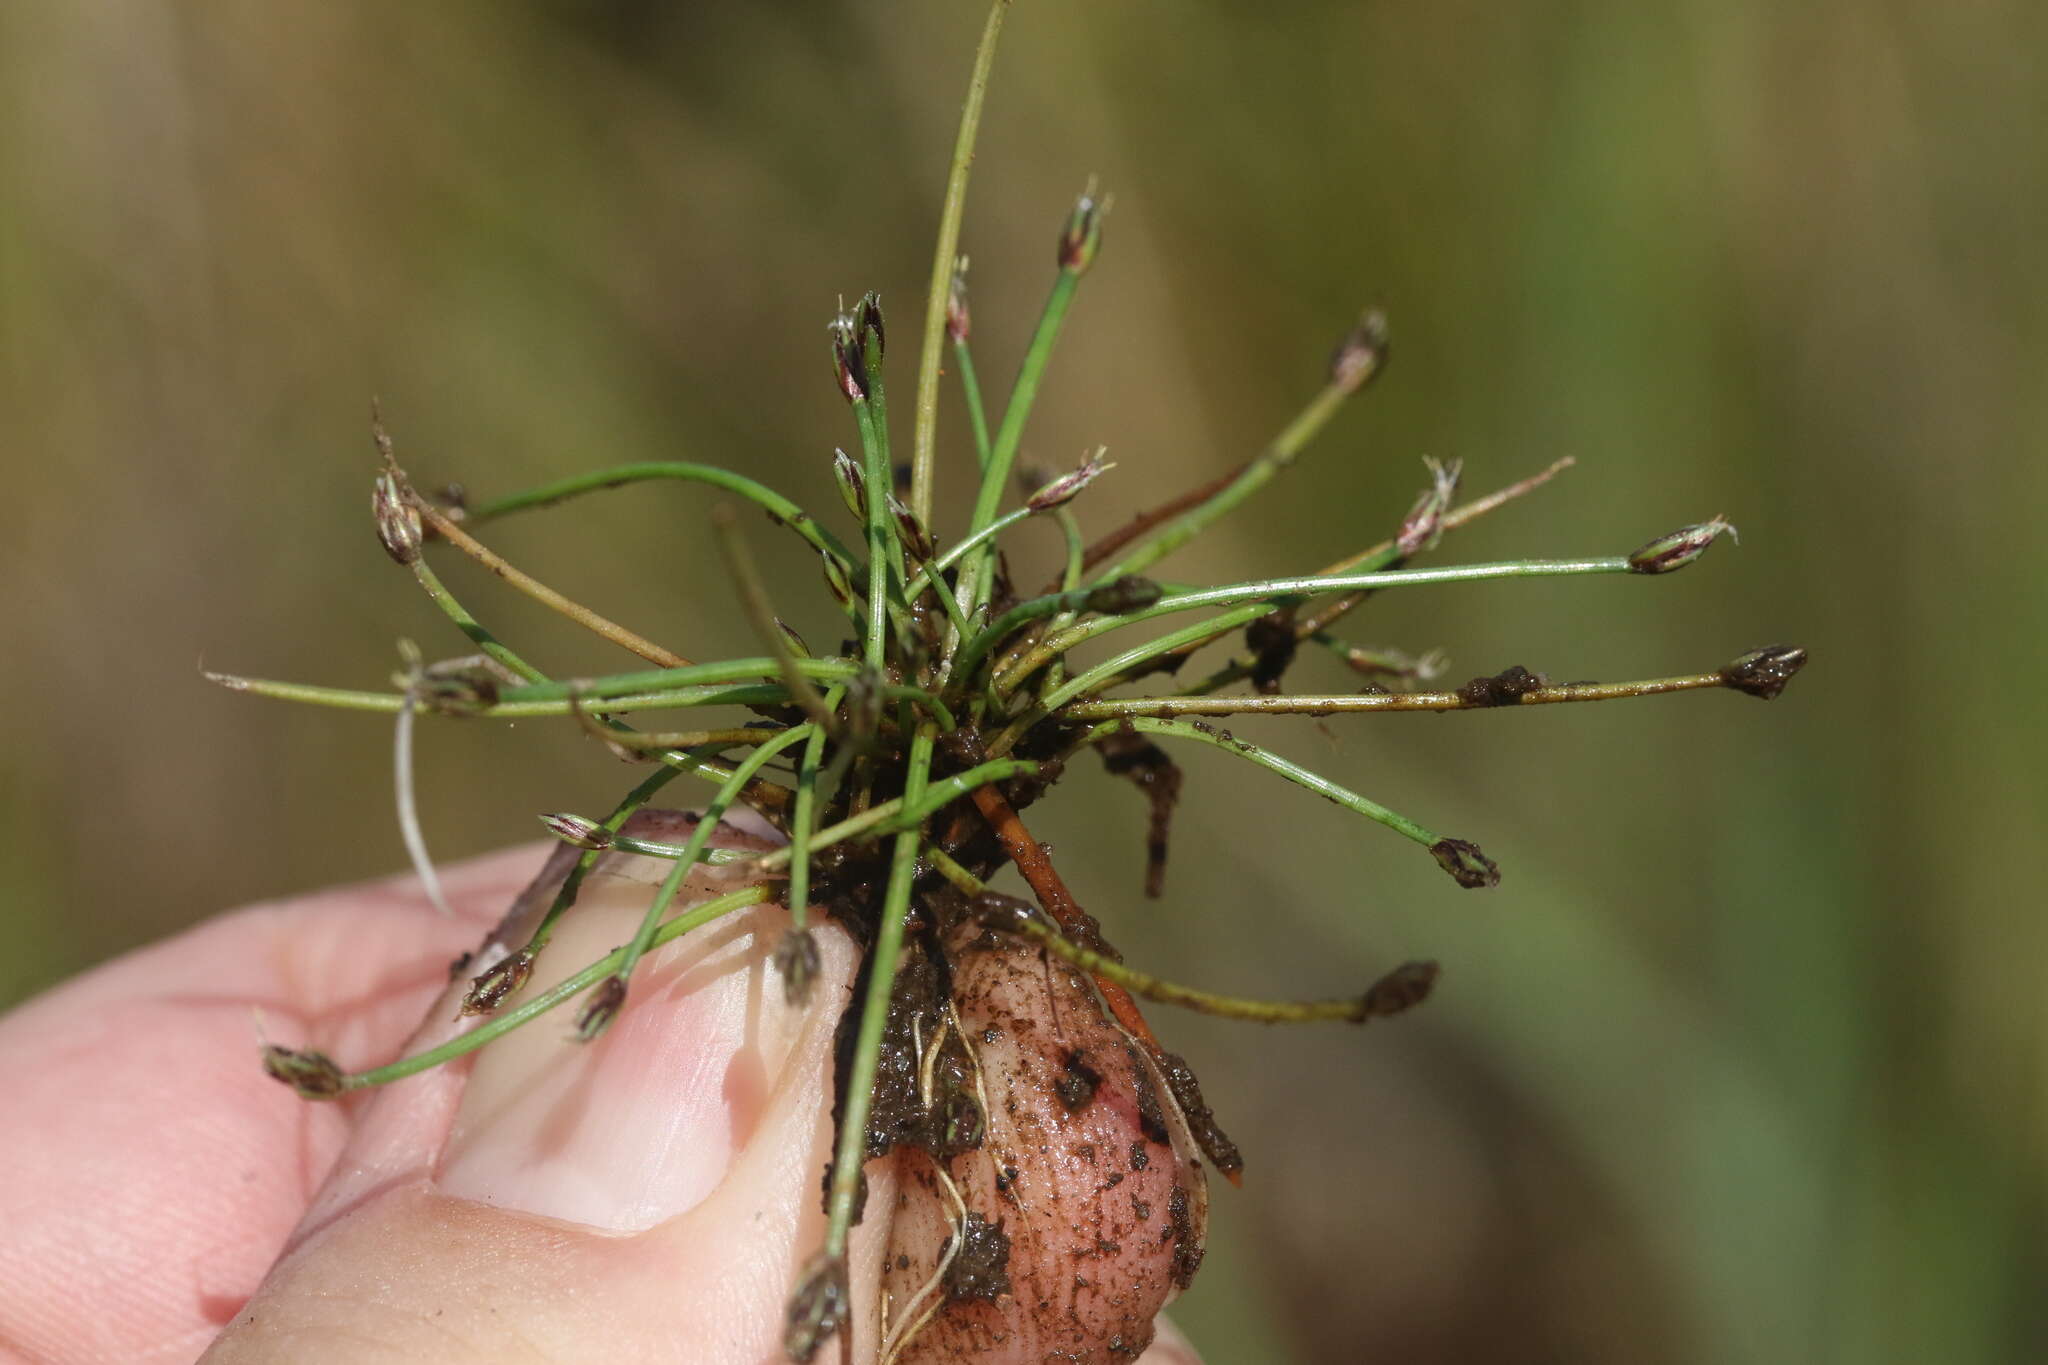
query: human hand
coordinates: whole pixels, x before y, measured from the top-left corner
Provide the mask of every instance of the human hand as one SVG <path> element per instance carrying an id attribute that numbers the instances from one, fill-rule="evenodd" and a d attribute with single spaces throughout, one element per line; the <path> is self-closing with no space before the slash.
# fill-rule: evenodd
<path id="1" fill-rule="evenodd" d="M 529 845 L 445 870 L 452 917 L 438 916 L 409 877 L 238 910 L 96 969 L 0 1019 L 0 1356 L 42 1364 L 230 1362 L 709 1362 L 760 1365 L 779 1360 L 783 1299 L 822 1229 L 817 1187 L 829 1146 L 832 1030 L 857 964 L 854 948 L 834 929 L 819 934 L 824 966 L 807 1010 L 788 1010 L 768 958 L 787 914 L 765 905 L 705 926 L 650 956 L 616 1025 L 588 1048 L 564 1042 L 565 1022 L 537 1021 L 462 1062 L 328 1104 L 308 1103 L 258 1069 L 255 1017 L 275 1042 L 320 1050 L 355 1069 L 450 1038 L 466 976 L 451 985 L 449 963 L 488 936 L 540 867 L 543 850 Z M 626 939 L 651 893 L 644 866 L 625 861 L 589 880 L 529 989 L 542 988 Z M 855 1323 L 873 1323 L 881 1232 L 872 1219 L 853 1238 Z M 1196 1357 L 1165 1323 L 1141 1365 L 1193 1365 Z M 855 1333 L 856 1359 L 875 1358 L 872 1331 Z"/>

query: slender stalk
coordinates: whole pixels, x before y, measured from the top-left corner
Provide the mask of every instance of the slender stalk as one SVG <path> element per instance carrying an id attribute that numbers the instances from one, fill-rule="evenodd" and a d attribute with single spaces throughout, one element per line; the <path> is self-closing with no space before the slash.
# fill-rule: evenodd
<path id="1" fill-rule="evenodd" d="M 1562 457 L 1540 472 L 1445 513 L 1440 530 L 1446 534 L 1536 489 L 1576 463 L 1572 457 Z M 1312 613 L 1304 613 L 1295 625 L 1296 640 L 1307 640 L 1319 636 L 1372 596 L 1370 588 L 1350 592 Z M 1388 539 L 1325 567 L 1319 574 L 1330 575 L 1398 567 L 1403 561 L 1395 541 Z M 1241 654 L 1211 675 L 1180 690 L 1186 695 L 1204 694 L 1250 674 L 1256 661 L 1252 654 Z M 1185 657 L 1229 631 L 1225 630 L 1204 640 L 1181 646 L 1175 653 Z"/>
<path id="2" fill-rule="evenodd" d="M 991 458 L 991 442 L 981 388 L 968 342 L 964 338 L 955 341 L 953 345 L 956 367 L 959 373 L 971 431 L 973 436 L 978 468 L 985 471 Z"/>
<path id="3" fill-rule="evenodd" d="M 787 899 L 795 929 L 806 927 L 809 907 L 810 859 L 815 831 L 818 777 L 828 727 L 821 725 L 813 728 L 799 763 L 790 833 L 790 879 Z M 844 684 L 836 684 L 826 694 L 825 705 L 829 713 L 836 714 L 846 690 Z"/>
<path id="4" fill-rule="evenodd" d="M 506 690 L 500 704 L 510 704 L 565 699 L 574 693 L 591 700 L 609 700 L 632 694 L 653 694 L 672 687 L 681 689 L 703 684 L 741 681 L 775 676 L 784 667 L 780 659 L 770 656 L 755 656 L 687 666 L 541 683 Z M 798 659 L 793 665 L 811 679 L 825 681 L 848 680 L 861 672 L 860 664 L 844 659 Z"/>
<path id="5" fill-rule="evenodd" d="M 1433 848 L 1442 838 L 1416 822 L 1282 757 L 1198 722 L 1140 717 L 1119 719 L 1099 725 L 1082 736 L 1082 743 L 1103 737 L 1125 726 L 1147 733 L 1195 741 L 1245 759 L 1279 775 L 1344 808 L 1372 820 L 1424 846 Z"/>
<path id="6" fill-rule="evenodd" d="M 921 836 L 913 827 L 897 834 L 875 942 L 870 952 L 870 973 L 849 1072 L 827 1203 L 829 1218 L 824 1250 L 829 1257 L 844 1258 L 866 1151 L 867 1125 L 881 1042 L 901 953 L 904 927 Z M 922 797 L 929 773 L 935 731 L 930 721 L 919 726 L 912 739 L 905 774 L 904 802 L 914 804 Z"/>
<path id="7" fill-rule="evenodd" d="M 508 1032 L 557 1007 L 611 975 L 623 963 L 627 950 L 623 946 L 539 995 L 444 1044 L 383 1066 L 344 1077 L 344 1090 L 366 1089 L 403 1079 L 479 1049 Z M 774 888 L 765 884 L 744 888 L 696 906 L 659 927 L 651 942 L 659 946 L 728 913 L 772 899 Z"/>
<path id="8" fill-rule="evenodd" d="M 713 511 L 713 520 L 744 609 L 758 635 L 771 651 L 785 684 L 794 700 L 815 725 L 829 729 L 836 724 L 834 716 L 802 668 L 778 624 L 763 582 L 738 527 L 735 513 L 723 504 Z"/>
<path id="9" fill-rule="evenodd" d="M 588 849 L 583 852 L 571 869 L 564 883 L 523 950 L 530 957 L 536 957 L 548 945 L 559 919 L 575 901 L 583 881 L 603 853 L 601 849 Z M 606 835 L 616 835 L 629 819 L 682 771 L 678 768 L 665 766 L 658 769 L 629 792 L 599 826 Z"/>
<path id="10" fill-rule="evenodd" d="M 1504 705 L 1539 705 L 1602 701 L 1725 687 L 1726 679 L 1717 672 L 1612 683 L 1579 683 L 1539 688 L 1522 693 L 1511 702 L 1474 701 L 1456 692 L 1442 692 L 1224 697 L 1185 696 L 1110 699 L 1070 704 L 1061 711 L 1062 717 L 1080 722 L 1132 717 L 1212 717 L 1242 714 L 1281 714 L 1319 716 L 1381 712 L 1474 710 Z"/>
<path id="11" fill-rule="evenodd" d="M 500 641 L 474 617 L 446 587 L 423 555 L 413 560 L 410 567 L 418 583 L 428 596 L 484 654 L 530 682 L 545 681 L 545 675 Z"/>
<path id="12" fill-rule="evenodd" d="M 519 591 L 606 640 L 663 667 L 686 667 L 690 661 L 581 605 L 520 570 L 463 530 L 459 525 L 425 499 L 412 499 L 421 516 L 440 536 Z"/>
<path id="13" fill-rule="evenodd" d="M 720 467 L 683 462 L 644 462 L 622 465 L 578 475 L 497 498 L 470 509 L 463 520 L 466 525 L 477 525 L 526 510 L 542 508 L 587 494 L 652 480 L 676 480 L 705 484 L 750 500 L 822 552 L 831 555 L 851 572 L 859 561 L 843 543 L 796 503 L 755 480 Z"/>
<path id="14" fill-rule="evenodd" d="M 1129 967 L 1120 961 L 1076 943 L 1028 914 L 1002 920 L 996 927 L 1002 932 L 1022 935 L 1080 969 L 1115 983 L 1140 998 L 1214 1016 L 1265 1023 L 1344 1022 L 1362 1023 L 1380 1013 L 1370 995 L 1313 1001 L 1268 1001 L 1223 995 L 1184 985 Z"/>
<path id="15" fill-rule="evenodd" d="M 1202 606 L 1239 602 L 1250 603 L 1182 631 L 1135 648 L 1089 670 L 1048 694 L 1042 704 L 1049 709 L 1106 683 L 1134 665 L 1169 652 L 1180 645 L 1244 624 L 1270 610 L 1270 599 L 1293 594 L 1413 586 L 1526 577 L 1556 577 L 1629 572 L 1626 558 L 1573 560 L 1532 560 L 1356 574 L 1279 578 L 1164 595 L 1153 606 L 1134 612 L 1084 621 L 1047 640 L 1006 674 L 1000 685 L 1007 692 L 1049 660 L 1098 634 L 1166 614 Z"/>
<path id="16" fill-rule="evenodd" d="M 615 973 L 622 982 L 630 980 L 632 972 L 653 941 L 654 935 L 721 818 L 757 771 L 775 754 L 808 736 L 815 727 L 800 724 L 759 745 L 738 765 L 708 803 L 682 855 L 649 906 Z"/>
<path id="17" fill-rule="evenodd" d="M 910 508 L 928 526 L 932 515 L 941 342 L 946 326 L 947 305 L 979 125 L 992 63 L 1010 0 L 993 0 L 980 38 L 953 152 L 935 245 L 921 348 L 915 411 Z"/>
<path id="18" fill-rule="evenodd" d="M 1123 574 L 1136 573 L 1182 546 L 1259 490 L 1294 460 L 1331 420 L 1356 388 L 1333 381 L 1326 386 L 1286 425 L 1261 454 L 1241 468 L 1227 483 L 1167 524 L 1142 545 L 1099 575 L 1099 581 L 1109 581 Z"/>
<path id="19" fill-rule="evenodd" d="M 395 714 L 406 704 L 404 693 L 345 689 L 220 673 L 208 670 L 201 675 L 226 689 L 287 701 L 382 714 Z M 727 705 L 733 706 L 786 703 L 791 699 L 786 689 L 777 684 L 746 687 L 703 686 L 590 698 L 607 702 L 607 711 L 622 712 Z M 566 692 L 555 698 L 505 700 L 463 713 L 469 716 L 492 719 L 516 719 L 570 715 L 574 709 Z"/>
<path id="20" fill-rule="evenodd" d="M 994 521 L 1038 390 L 1083 270 L 1062 264 L 1021 365 L 1000 426 L 994 438 L 970 522 L 970 535 Z M 965 612 L 985 604 L 994 570 L 986 547 L 966 563 L 961 570 L 959 597 Z"/>

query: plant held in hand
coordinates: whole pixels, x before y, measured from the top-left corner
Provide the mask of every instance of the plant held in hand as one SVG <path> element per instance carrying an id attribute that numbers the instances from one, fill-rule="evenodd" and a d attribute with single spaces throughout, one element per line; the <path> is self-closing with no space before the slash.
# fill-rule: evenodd
<path id="1" fill-rule="evenodd" d="M 854 526 L 843 540 L 808 510 L 739 472 L 680 461 L 609 467 L 463 507 L 418 493 L 379 423 L 372 515 L 380 541 L 472 643 L 472 657 L 429 665 L 412 650 L 394 691 L 362 692 L 213 674 L 239 691 L 395 716 L 400 817 L 421 875 L 435 885 L 411 799 L 410 744 L 414 717 L 560 717 L 652 771 L 603 816 L 557 811 L 541 818 L 576 860 L 523 944 L 476 969 L 463 1009 L 475 1022 L 442 1046 L 354 1073 L 316 1053 L 267 1048 L 266 1068 L 311 1100 L 392 1083 L 473 1051 L 561 1006 L 573 1006 L 573 1039 L 596 1040 L 632 1005 L 636 967 L 655 947 L 743 907 L 779 900 L 793 919 L 773 957 L 791 1002 L 810 1002 L 820 915 L 859 943 L 864 963 L 839 1025 L 835 1154 L 824 1176 L 826 1234 L 790 1295 L 784 1344 L 791 1359 L 810 1360 L 835 1333 L 871 1333 L 885 1363 L 964 1357 L 1130 1359 L 1145 1347 L 1158 1309 L 1193 1277 L 1202 1255 L 1209 1166 L 1236 1184 L 1244 1166 L 1183 1059 L 1165 1049 L 1139 1010 L 1139 998 L 1260 1022 L 1382 1019 L 1422 1002 L 1438 974 L 1433 962 L 1398 963 L 1355 997 L 1298 1003 L 1241 1000 L 1165 981 L 1125 964 L 1024 822 L 1086 749 L 1149 798 L 1146 891 L 1160 895 L 1180 774 L 1168 746 L 1203 744 L 1304 788 L 1421 846 L 1461 888 L 1493 887 L 1502 873 L 1487 854 L 1212 723 L 1241 713 L 1313 716 L 1546 705 L 1722 688 L 1773 698 L 1805 660 L 1802 650 L 1775 645 L 1699 673 L 1626 682 L 1556 684 L 1519 666 L 1443 691 L 1424 690 L 1440 664 L 1349 644 L 1334 632 L 1376 592 L 1482 580 L 1667 572 L 1689 565 L 1731 526 L 1717 517 L 1614 555 L 1425 567 L 1414 563 L 1471 521 L 1545 485 L 1569 460 L 1462 503 L 1458 465 L 1437 465 L 1407 514 L 1389 513 L 1385 539 L 1320 570 L 1205 587 L 1163 583 L 1149 571 L 1293 465 L 1338 411 L 1385 370 L 1387 322 L 1370 312 L 1340 340 L 1319 388 L 1258 455 L 1091 541 L 1079 524 L 1088 488 L 1113 468 L 1098 450 L 1067 473 L 1016 486 L 1020 443 L 1062 326 L 1104 244 L 1106 203 L 1090 189 L 1053 234 L 1053 283 L 1015 381 L 991 428 L 973 361 L 960 225 L 975 132 L 1006 0 L 996 2 L 980 43 L 943 208 L 918 358 L 907 477 L 898 482 L 885 319 L 873 293 L 830 320 L 831 378 L 850 407 L 858 455 L 835 451 L 831 471 Z M 490 523 L 602 490 L 660 480 L 702 484 L 767 513 L 786 552 L 817 562 L 848 639 L 838 651 L 813 652 L 769 600 L 736 514 L 723 504 L 712 516 L 758 655 L 697 663 L 546 587 L 478 539 Z M 601 676 L 550 677 L 500 639 L 447 590 L 431 562 L 448 546 L 647 665 Z M 663 859 L 671 866 L 630 940 L 538 994 L 527 985 L 591 868 L 614 853 Z M 965 400 L 976 494 L 968 523 L 950 535 L 932 523 L 941 369 L 949 354 Z M 880 1320 L 853 1321 L 848 1234 L 862 1217 L 891 1219 Z M 1043 516 L 1065 534 L 1065 561 L 1037 592 L 1014 580 L 1001 546 L 1007 531 Z M 647 838 L 654 797 L 683 776 L 704 786 L 703 813 L 679 844 Z M 1291 694 L 1285 678 L 1303 650 L 1329 650 L 1366 679 L 1357 692 Z M 712 847 L 721 816 L 751 809 L 782 836 L 757 848 Z M 864 1209 L 864 1167 L 897 1162 L 897 1207 Z M 684 885 L 699 864 L 717 864 L 725 893 L 685 906 Z M 1240 641 L 1205 674 L 1182 680 L 1194 654 Z M 1083 667 L 1073 651 L 1100 639 L 1111 652 Z M 1014 867 L 1031 899 L 992 887 Z"/>

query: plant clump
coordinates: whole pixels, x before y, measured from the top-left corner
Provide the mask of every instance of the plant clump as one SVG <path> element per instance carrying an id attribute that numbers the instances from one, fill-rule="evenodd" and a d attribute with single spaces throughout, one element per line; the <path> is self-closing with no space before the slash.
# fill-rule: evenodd
<path id="1" fill-rule="evenodd" d="M 1353 644 L 1335 632 L 1377 592 L 1475 581 L 1668 572 L 1691 564 L 1730 526 L 1718 516 L 1621 554 L 1438 566 L 1415 563 L 1468 523 L 1542 487 L 1568 460 L 1460 503 L 1461 466 L 1429 463 L 1427 484 L 1381 540 L 1317 571 L 1200 587 L 1160 581 L 1151 570 L 1293 465 L 1340 410 L 1386 369 L 1388 322 L 1371 311 L 1341 337 L 1319 386 L 1262 450 L 1236 468 L 1091 539 L 1079 520 L 1087 489 L 1114 468 L 1097 449 L 1066 473 L 1018 481 L 1021 439 L 1068 312 L 1103 246 L 1107 201 L 1084 192 L 1053 235 L 1051 290 L 993 426 L 974 364 L 959 216 L 990 59 L 1006 6 L 997 0 L 978 55 L 942 217 L 914 390 L 911 458 L 900 478 L 890 410 L 892 364 L 881 300 L 868 293 L 829 321 L 830 377 L 849 407 L 857 455 L 837 449 L 828 462 L 852 529 L 842 538 L 819 517 L 743 473 L 682 461 L 623 465 L 480 501 L 421 494 L 379 423 L 372 512 L 379 541 L 471 642 L 472 655 L 429 665 L 410 652 L 392 690 L 369 693 L 214 674 L 236 690 L 394 716 L 400 817 L 422 877 L 432 878 L 409 788 L 414 717 L 560 717 L 649 771 L 607 814 L 544 814 L 549 833 L 580 854 L 527 941 L 474 977 L 462 1006 L 471 1028 L 435 1049 L 352 1074 L 316 1053 L 268 1047 L 267 1070 L 312 1100 L 390 1083 L 462 1055 L 557 1008 L 573 1007 L 573 1038 L 595 1040 L 631 1005 L 635 967 L 656 946 L 741 907 L 779 900 L 793 919 L 772 957 L 791 1002 L 806 1003 L 820 962 L 814 927 L 821 915 L 862 945 L 862 966 L 838 1033 L 834 1156 L 822 1179 L 828 1231 L 789 1297 L 786 1349 L 801 1362 L 840 1331 L 878 1331 L 884 1361 L 947 1359 L 996 1344 L 1077 1359 L 1135 1358 L 1150 1340 L 1152 1315 L 1191 1279 L 1202 1255 L 1207 1166 L 1237 1182 L 1244 1165 L 1184 1060 L 1164 1048 L 1135 1002 L 1142 998 L 1260 1022 L 1381 1019 L 1420 1004 L 1438 976 L 1434 962 L 1400 963 L 1356 996 L 1299 1003 L 1238 999 L 1163 980 L 1126 964 L 1024 822 L 1087 750 L 1146 798 L 1145 891 L 1162 891 L 1173 810 L 1185 780 L 1168 747 L 1204 745 L 1309 791 L 1425 849 L 1460 888 L 1494 887 L 1502 871 L 1487 854 L 1211 722 L 1231 715 L 1451 711 L 1618 699 L 1715 688 L 1774 698 L 1805 660 L 1802 650 L 1776 645 L 1704 672 L 1615 683 L 1554 683 L 1520 665 L 1445 692 L 1424 690 L 1441 662 Z M 597 492 L 658 481 L 696 483 L 725 496 L 712 518 L 759 653 L 695 662 L 567 598 L 504 559 L 478 536 L 494 522 Z M 545 675 L 454 598 L 432 566 L 442 552 L 461 553 L 641 662 L 634 670 L 570 678 Z M 611 849 L 672 864 L 631 940 L 537 997 L 521 993 L 588 872 Z M 816 563 L 845 644 L 814 651 L 770 600 L 732 506 L 765 511 L 785 551 Z M 848 1231 L 863 1216 L 864 1166 L 888 1159 L 914 1196 L 893 1214 L 883 1322 L 851 1322 Z M 960 385 L 974 511 L 957 531 L 932 525 L 940 372 L 946 360 Z M 1020 582 L 1002 549 L 1006 532 L 1045 517 L 1064 535 L 1064 560 L 1042 587 Z M 679 843 L 649 840 L 636 817 L 679 777 L 699 784 L 704 810 Z M 1364 678 L 1354 692 L 1289 693 L 1286 678 L 1300 656 L 1320 649 Z M 739 806 L 757 811 L 783 838 L 761 852 L 710 848 L 719 817 Z M 686 908 L 677 899 L 692 867 L 721 862 L 736 889 Z M 1198 652 L 1228 650 L 1206 674 L 1184 668 Z M 1013 868 L 1030 899 L 992 889 Z M 1100 641 L 1111 652 L 1084 665 L 1075 650 Z"/>

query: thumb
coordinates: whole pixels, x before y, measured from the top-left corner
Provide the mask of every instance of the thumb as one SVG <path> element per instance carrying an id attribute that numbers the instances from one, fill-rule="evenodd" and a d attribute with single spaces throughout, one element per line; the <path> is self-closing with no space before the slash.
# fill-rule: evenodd
<path id="1" fill-rule="evenodd" d="M 769 957 L 789 918 L 783 907 L 763 904 L 703 926 L 651 954 L 635 974 L 625 1009 L 597 1043 L 576 1045 L 553 1015 L 526 1025 L 467 1059 L 394 1084 L 371 1097 L 341 1158 L 269 1278 L 204 1359 L 209 1362 L 418 1362 L 443 1363 L 694 1361 L 751 1365 L 779 1361 L 784 1298 L 823 1233 L 819 1180 L 829 1152 L 833 1029 L 850 996 L 857 952 L 837 928 L 819 926 L 821 969 L 806 1007 L 789 1007 Z M 543 991 L 630 938 L 668 864 L 608 853 L 593 871 L 523 994 Z M 520 945 L 558 887 L 571 859 L 558 857 L 494 935 L 495 945 Z M 870 1219 L 849 1248 L 855 1303 L 875 1302 L 884 1219 Z M 407 1052 L 435 1045 L 459 1033 L 460 985 L 441 998 Z M 715 868 L 696 869 L 682 903 L 729 891 Z M 691 817 L 648 813 L 634 832 L 665 838 Z M 761 838 L 722 824 L 712 846 L 761 848 Z M 876 1164 L 869 1208 L 892 1207 L 885 1162 Z M 855 1342 L 858 1360 L 872 1359 L 873 1340 Z"/>

